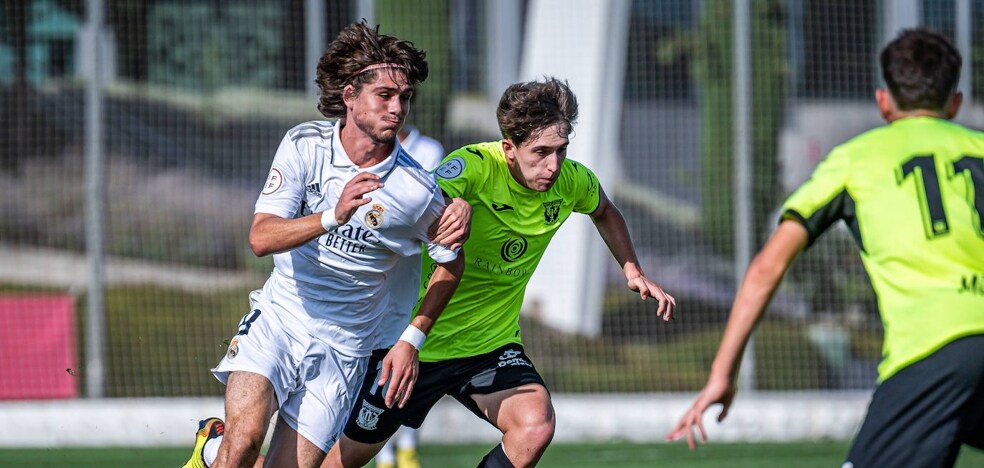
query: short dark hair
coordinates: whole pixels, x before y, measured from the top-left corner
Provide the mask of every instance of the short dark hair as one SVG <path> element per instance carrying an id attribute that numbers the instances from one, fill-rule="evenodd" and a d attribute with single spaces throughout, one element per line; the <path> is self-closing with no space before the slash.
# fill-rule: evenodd
<path id="1" fill-rule="evenodd" d="M 924 109 L 931 110 L 943 110 L 959 82 L 962 60 L 959 52 L 944 36 L 924 28 L 903 29 L 898 36 L 883 49 L 880 55 L 880 64 L 885 83 L 899 109 L 904 110 Z"/>
<path id="2" fill-rule="evenodd" d="M 425 52 L 415 47 L 412 42 L 401 40 L 395 37 L 379 34 L 379 27 L 371 28 L 364 21 L 346 26 L 329 45 L 318 64 L 316 82 L 320 91 L 318 109 L 325 117 L 336 118 L 345 116 L 346 109 L 341 92 L 347 84 L 352 84 L 357 92 L 361 92 L 362 87 L 376 78 L 378 73 L 399 71 L 404 73 L 410 86 L 415 86 L 427 79 L 429 71 Z M 391 63 L 394 66 L 365 70 L 367 66 Z"/>
<path id="3" fill-rule="evenodd" d="M 511 140 L 517 147 L 530 138 L 538 136 L 543 130 L 558 124 L 563 124 L 565 135 L 569 135 L 573 132 L 578 114 L 578 102 L 567 82 L 548 76 L 544 81 L 532 81 L 512 84 L 504 92 L 497 107 L 497 120 L 503 138 Z"/>

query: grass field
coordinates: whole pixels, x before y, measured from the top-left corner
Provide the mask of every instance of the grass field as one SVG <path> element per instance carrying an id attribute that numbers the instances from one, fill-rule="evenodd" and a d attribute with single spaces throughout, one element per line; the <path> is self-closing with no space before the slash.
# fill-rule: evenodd
<path id="1" fill-rule="evenodd" d="M 839 467 L 848 446 L 847 442 L 812 442 L 808 443 L 713 444 L 700 447 L 696 453 L 689 452 L 684 444 L 633 444 L 617 443 L 595 444 L 553 444 L 539 465 L 540 468 L 583 468 L 594 467 L 617 468 L 691 467 L 712 468 L 765 468 L 769 467 L 824 468 Z M 190 452 L 190 447 L 151 449 L 8 449 L 0 450 L 0 467 L 89 467 L 130 466 L 146 468 L 181 466 Z M 423 468 L 472 468 L 490 447 L 484 445 L 424 445 L 421 450 Z M 957 468 L 984 467 L 984 452 L 965 448 L 958 461 Z"/>

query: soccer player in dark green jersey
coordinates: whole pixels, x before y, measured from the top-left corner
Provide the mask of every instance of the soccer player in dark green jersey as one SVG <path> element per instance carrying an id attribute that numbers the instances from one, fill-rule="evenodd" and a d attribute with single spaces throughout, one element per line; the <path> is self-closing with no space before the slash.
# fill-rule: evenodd
<path id="1" fill-rule="evenodd" d="M 724 405 L 717 419 L 723 421 L 734 399 L 740 360 L 748 339 L 783 276 L 794 259 L 836 221 L 844 220 L 852 233 L 878 299 L 885 335 L 877 386 L 864 421 L 847 456 L 844 467 L 952 467 L 962 443 L 984 449 L 984 201 L 984 134 L 951 122 L 963 99 L 957 89 L 961 65 L 960 53 L 941 35 L 924 29 L 906 29 L 879 54 L 886 89 L 876 90 L 876 104 L 888 125 L 867 132 L 833 149 L 808 180 L 786 200 L 779 227 L 748 267 L 736 299 L 706 386 L 667 437 L 673 440 L 686 437 L 691 448 L 695 448 L 695 428 L 706 442 L 701 416 L 712 403 Z"/>
<path id="2" fill-rule="evenodd" d="M 555 419 L 549 392 L 523 348 L 518 319 L 526 286 L 555 231 L 575 212 L 590 216 L 623 272 L 628 287 L 642 297 L 657 300 L 657 315 L 665 320 L 672 319 L 676 301 L 642 272 L 622 214 L 608 199 L 593 172 L 583 165 L 567 158 L 568 141 L 578 114 L 576 98 L 565 81 L 551 79 L 514 84 L 504 92 L 496 112 L 503 140 L 466 146 L 448 155 L 436 172 L 438 183 L 447 195 L 465 199 L 473 206 L 471 236 L 463 245 L 468 259 L 461 285 L 428 335 L 421 354 L 418 379 L 405 406 L 389 408 L 384 404 L 372 362 L 341 439 L 329 454 L 324 466 L 363 466 L 401 424 L 418 428 L 433 405 L 444 395 L 449 395 L 503 432 L 502 441 L 480 462 L 479 467 L 534 467 L 554 435 Z M 434 265 L 425 261 L 424 278 Z"/>

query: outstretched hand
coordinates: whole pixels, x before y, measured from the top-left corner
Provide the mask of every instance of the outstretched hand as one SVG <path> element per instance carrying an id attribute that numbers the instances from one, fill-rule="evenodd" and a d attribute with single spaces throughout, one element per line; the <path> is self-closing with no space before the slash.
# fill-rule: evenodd
<path id="1" fill-rule="evenodd" d="M 680 419 L 672 430 L 665 438 L 669 441 L 675 441 L 685 436 L 690 450 L 697 450 L 695 427 L 699 434 L 701 442 L 706 443 L 707 437 L 702 421 L 703 414 L 710 405 L 721 403 L 723 407 L 717 418 L 717 422 L 722 422 L 726 417 L 735 396 L 736 389 L 732 383 L 726 379 L 716 379 L 711 378 L 698 395 L 696 400 Z"/>
<path id="2" fill-rule="evenodd" d="M 406 341 L 399 340 L 387 353 L 382 362 L 378 385 L 386 389 L 385 394 L 385 403 L 388 408 L 393 408 L 394 404 L 401 408 L 405 405 L 409 398 L 417 378 L 419 370 L 418 357 L 418 350 Z"/>
<path id="3" fill-rule="evenodd" d="M 658 303 L 657 315 L 665 321 L 673 320 L 676 306 L 675 299 L 654 282 L 643 275 L 627 280 L 627 285 L 630 289 L 639 293 L 642 300 L 653 297 Z"/>

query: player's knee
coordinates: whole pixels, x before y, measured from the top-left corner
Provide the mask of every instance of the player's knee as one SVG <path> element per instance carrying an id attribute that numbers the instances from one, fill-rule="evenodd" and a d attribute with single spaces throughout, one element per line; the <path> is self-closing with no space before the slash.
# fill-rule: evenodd
<path id="1" fill-rule="evenodd" d="M 221 449 L 228 454 L 230 462 L 236 459 L 248 460 L 253 459 L 260 453 L 265 436 L 264 431 L 251 429 L 234 431 L 227 432 L 223 439 Z M 233 462 L 232 466 L 239 466 Z"/>
<path id="2" fill-rule="evenodd" d="M 514 431 L 516 435 L 511 439 L 520 441 L 532 450 L 537 451 L 544 449 L 551 442 L 555 432 L 555 423 L 554 419 L 551 415 L 550 417 L 533 417 L 525 419 Z"/>

